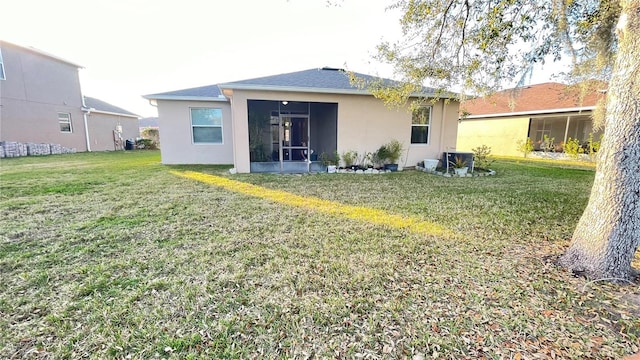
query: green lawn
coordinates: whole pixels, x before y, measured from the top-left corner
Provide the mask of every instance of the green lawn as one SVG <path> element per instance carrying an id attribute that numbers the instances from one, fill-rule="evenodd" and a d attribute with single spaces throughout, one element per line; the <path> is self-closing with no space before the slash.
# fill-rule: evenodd
<path id="1" fill-rule="evenodd" d="M 445 178 L 412 171 L 380 175 L 327 174 L 305 175 L 228 175 L 223 166 L 161 166 L 158 152 L 132 152 L 80 154 L 0 160 L 0 358 L 338 358 L 480 358 L 617 358 L 640 350 L 640 286 L 614 286 L 575 278 L 555 267 L 552 260 L 563 250 L 588 199 L 594 171 L 563 168 L 538 162 L 496 162 L 497 177 Z M 171 174 L 188 170 L 217 175 L 275 190 L 360 208 L 369 208 L 438 225 L 451 231 L 447 236 L 426 235 L 401 226 L 391 226 L 248 195 Z"/>

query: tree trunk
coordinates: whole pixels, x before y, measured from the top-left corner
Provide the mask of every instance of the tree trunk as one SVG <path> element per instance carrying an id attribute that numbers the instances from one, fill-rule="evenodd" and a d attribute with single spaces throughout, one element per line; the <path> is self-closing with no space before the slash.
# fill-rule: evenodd
<path id="1" fill-rule="evenodd" d="M 612 77 L 607 94 L 605 127 L 602 147 L 600 152 L 593 186 L 588 204 L 575 230 L 569 249 L 560 259 L 560 265 L 576 273 L 583 274 L 592 279 L 607 279 L 613 281 L 629 280 L 633 274 L 631 263 L 640 244 L 640 49 L 640 0 L 621 0 L 622 11 L 617 28 L 618 46 Z"/>

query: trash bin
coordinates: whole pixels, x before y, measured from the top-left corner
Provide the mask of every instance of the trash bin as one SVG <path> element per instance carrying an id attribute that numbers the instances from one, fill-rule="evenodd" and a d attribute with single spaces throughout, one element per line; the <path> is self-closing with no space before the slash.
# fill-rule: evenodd
<path id="1" fill-rule="evenodd" d="M 125 150 L 134 150 L 135 146 L 135 141 L 132 139 L 127 139 L 125 142 Z"/>

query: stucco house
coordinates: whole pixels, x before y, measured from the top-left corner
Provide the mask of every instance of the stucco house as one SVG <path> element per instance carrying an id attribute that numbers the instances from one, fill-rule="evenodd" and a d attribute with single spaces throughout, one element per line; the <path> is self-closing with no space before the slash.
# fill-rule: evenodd
<path id="1" fill-rule="evenodd" d="M 421 108 L 412 115 L 408 106 L 398 109 L 389 109 L 369 92 L 351 84 L 345 70 L 325 67 L 214 85 L 143 96 L 158 108 L 159 128 L 163 143 L 161 151 L 163 164 L 233 164 L 238 172 L 303 172 L 312 170 L 315 156 L 353 150 L 362 153 L 375 151 L 378 147 L 392 139 L 398 139 L 406 149 L 399 166 L 413 166 L 423 158 L 439 158 L 443 151 L 455 149 L 459 102 L 441 99 Z M 424 93 L 415 96 L 434 97 L 432 89 L 425 89 Z M 376 78 L 362 74 L 354 74 L 359 77 L 372 80 Z"/>
<path id="2" fill-rule="evenodd" d="M 28 143 L 43 143 L 58 144 L 68 148 L 74 148 L 78 151 L 107 150 L 114 150 L 114 131 L 119 123 L 123 127 L 125 137 L 139 137 L 137 126 L 137 115 L 96 99 L 83 97 L 78 73 L 82 66 L 34 48 L 20 46 L 4 41 L 0 41 L 0 141 Z M 136 131 L 129 131 L 131 122 Z"/>
<path id="3" fill-rule="evenodd" d="M 124 109 L 95 98 L 84 96 L 91 151 L 101 151 L 122 150 L 124 140 L 138 138 L 140 134 L 138 122 L 139 116 Z"/>
<path id="4" fill-rule="evenodd" d="M 591 132 L 597 139 L 602 131 L 595 131 L 591 116 L 598 100 L 603 97 L 606 90 L 593 91 L 582 97 L 579 89 L 564 84 L 550 82 L 501 91 L 487 97 L 466 101 L 460 106 L 465 115 L 461 117 L 458 125 L 457 144 L 459 150 L 468 151 L 480 145 L 490 146 L 494 155 L 514 156 L 521 155 L 517 150 L 517 141 L 531 138 L 538 151 L 545 135 L 555 139 L 556 144 L 566 143 L 569 137 L 586 143 Z"/>

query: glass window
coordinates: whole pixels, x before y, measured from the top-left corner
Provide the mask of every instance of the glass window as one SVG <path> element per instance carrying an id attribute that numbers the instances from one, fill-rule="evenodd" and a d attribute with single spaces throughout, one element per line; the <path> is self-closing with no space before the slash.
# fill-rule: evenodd
<path id="1" fill-rule="evenodd" d="M 222 110 L 215 108 L 191 108 L 191 120 L 193 143 L 200 143 L 221 144 L 223 143 L 222 130 Z"/>
<path id="2" fill-rule="evenodd" d="M 71 116 L 69 113 L 58 113 L 58 119 L 61 133 L 62 132 L 67 133 L 72 133 Z"/>
<path id="3" fill-rule="evenodd" d="M 429 144 L 429 135 L 431 112 L 431 107 L 421 107 L 413 112 L 412 116 L 411 139 L 411 144 Z"/>
<path id="4" fill-rule="evenodd" d="M 0 50 L 0 80 L 5 80 L 6 78 L 5 76 L 4 63 L 3 61 L 1 49 Z"/>

